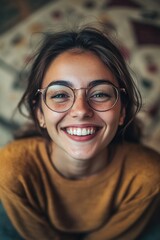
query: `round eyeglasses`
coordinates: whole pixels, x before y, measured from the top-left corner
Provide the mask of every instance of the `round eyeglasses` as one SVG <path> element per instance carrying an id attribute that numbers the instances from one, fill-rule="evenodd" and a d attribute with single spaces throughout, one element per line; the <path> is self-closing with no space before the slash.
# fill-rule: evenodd
<path id="1" fill-rule="evenodd" d="M 125 89 L 121 88 L 117 88 L 117 87 L 110 83 L 100 83 L 93 86 L 89 88 L 86 88 L 74 89 L 69 86 L 59 84 L 55 83 L 50 84 L 50 85 L 43 89 L 38 89 L 37 93 L 41 93 L 43 97 L 43 100 L 47 107 L 51 110 L 60 113 L 68 111 L 73 106 L 76 99 L 76 91 L 81 90 L 85 90 L 86 98 L 86 100 L 89 106 L 94 110 L 100 112 L 104 112 L 109 110 L 113 108 L 116 104 L 119 98 L 120 92 L 121 91 L 125 92 Z"/>

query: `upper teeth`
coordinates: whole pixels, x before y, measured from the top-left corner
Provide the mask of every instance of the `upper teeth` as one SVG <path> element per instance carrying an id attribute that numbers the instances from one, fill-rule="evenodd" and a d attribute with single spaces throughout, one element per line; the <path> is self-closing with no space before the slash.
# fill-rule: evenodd
<path id="1" fill-rule="evenodd" d="M 73 135 L 84 136 L 94 134 L 96 130 L 93 128 L 67 128 L 66 130 L 68 134 Z"/>

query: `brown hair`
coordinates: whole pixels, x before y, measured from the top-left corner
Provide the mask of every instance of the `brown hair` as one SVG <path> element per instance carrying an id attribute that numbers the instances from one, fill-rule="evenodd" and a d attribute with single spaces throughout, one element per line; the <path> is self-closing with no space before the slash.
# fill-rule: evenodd
<path id="1" fill-rule="evenodd" d="M 46 131 L 39 126 L 36 114 L 36 110 L 39 106 L 39 96 L 36 95 L 37 90 L 41 87 L 44 76 L 49 66 L 54 59 L 60 54 L 71 49 L 78 49 L 84 51 L 90 51 L 97 55 L 106 65 L 111 71 L 116 78 L 119 84 L 120 88 L 124 88 L 126 92 L 121 94 L 121 100 L 124 105 L 126 109 L 126 115 L 124 124 L 118 130 L 114 140 L 119 140 L 124 139 L 128 141 L 134 142 L 138 142 L 140 139 L 140 130 L 136 115 L 139 111 L 141 107 L 141 96 L 130 74 L 123 57 L 121 53 L 114 43 L 113 43 L 105 32 L 92 27 L 86 27 L 76 30 L 64 31 L 44 34 L 44 39 L 42 45 L 38 51 L 31 69 L 30 74 L 28 78 L 28 85 L 25 92 L 20 101 L 18 107 L 21 113 L 23 114 L 22 109 L 23 104 L 27 109 L 30 118 L 32 119 L 35 131 L 31 131 L 33 136 L 38 135 L 42 135 L 49 139 L 49 136 Z"/>

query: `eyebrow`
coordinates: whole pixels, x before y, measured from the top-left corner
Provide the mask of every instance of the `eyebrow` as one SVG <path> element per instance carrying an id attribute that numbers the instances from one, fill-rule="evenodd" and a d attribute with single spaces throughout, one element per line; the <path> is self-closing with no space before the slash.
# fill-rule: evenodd
<path id="1" fill-rule="evenodd" d="M 48 86 L 48 87 L 55 84 L 62 85 L 70 87 L 73 87 L 73 85 L 70 81 L 64 80 L 55 80 L 57 81 L 52 81 Z"/>
<path id="2" fill-rule="evenodd" d="M 91 81 L 88 85 L 88 87 L 91 87 L 104 83 L 112 84 L 113 86 L 113 84 L 110 80 L 106 79 L 99 79 Z"/>
<path id="3" fill-rule="evenodd" d="M 52 81 L 48 86 L 48 87 L 55 84 L 66 86 L 73 88 L 74 88 L 74 87 L 73 83 L 67 80 L 55 80 L 57 81 Z M 104 83 L 106 83 L 114 85 L 110 80 L 106 79 L 96 79 L 98 80 L 94 80 L 89 83 L 87 87 L 91 87 Z"/>

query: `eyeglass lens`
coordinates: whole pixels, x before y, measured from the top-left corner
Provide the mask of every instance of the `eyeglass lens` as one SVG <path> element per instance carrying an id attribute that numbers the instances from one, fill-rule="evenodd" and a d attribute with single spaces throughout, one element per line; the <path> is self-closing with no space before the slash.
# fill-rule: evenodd
<path id="1" fill-rule="evenodd" d="M 90 89 L 86 91 L 86 97 L 87 101 L 91 108 L 98 111 L 106 111 L 112 108 L 116 103 L 118 99 L 118 89 L 110 84 L 100 84 L 90 88 Z M 72 89 L 69 87 L 62 85 L 55 84 L 48 87 L 46 91 L 44 96 L 44 100 L 47 106 L 52 110 L 58 112 L 64 112 L 70 109 L 74 103 L 75 99 L 75 91 L 79 90 L 77 89 Z"/>

